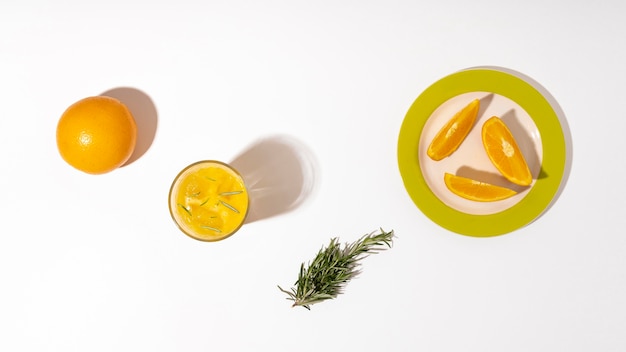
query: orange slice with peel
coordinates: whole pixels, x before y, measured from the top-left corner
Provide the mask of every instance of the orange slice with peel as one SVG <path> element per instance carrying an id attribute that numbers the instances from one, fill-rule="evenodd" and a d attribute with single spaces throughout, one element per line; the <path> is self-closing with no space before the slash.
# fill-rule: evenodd
<path id="1" fill-rule="evenodd" d="M 427 155 L 433 160 L 438 161 L 447 157 L 454 153 L 465 139 L 472 128 L 476 119 L 480 105 L 480 99 L 475 99 L 467 105 L 453 116 L 438 132 L 431 142 L 427 151 Z"/>
<path id="2" fill-rule="evenodd" d="M 525 159 L 515 139 L 506 125 L 499 117 L 493 116 L 484 123 L 482 129 L 482 140 L 486 153 L 493 164 L 504 177 L 511 182 L 523 186 L 529 186 L 532 182 L 532 175 Z"/>
<path id="3" fill-rule="evenodd" d="M 506 188 L 460 176 L 455 175 L 448 173 L 444 173 L 444 182 L 448 189 L 453 193 L 463 198 L 470 200 L 484 202 L 488 202 L 502 200 L 513 196 L 518 193 L 513 190 Z"/>

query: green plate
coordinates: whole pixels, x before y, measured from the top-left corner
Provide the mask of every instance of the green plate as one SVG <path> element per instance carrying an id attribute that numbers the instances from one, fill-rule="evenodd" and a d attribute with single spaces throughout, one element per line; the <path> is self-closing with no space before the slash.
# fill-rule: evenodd
<path id="1" fill-rule="evenodd" d="M 426 216 L 444 228 L 460 234 L 477 237 L 487 237 L 505 234 L 530 224 L 547 210 L 560 194 L 569 170 L 569 135 L 564 135 L 565 120 L 560 109 L 552 97 L 539 85 L 526 76 L 507 69 L 495 68 L 473 68 L 454 73 L 432 84 L 417 98 L 408 111 L 402 124 L 398 142 L 398 164 L 405 188 L 413 201 Z M 533 173 L 533 183 L 528 187 L 508 185 L 488 159 L 483 149 L 480 134 L 480 124 L 492 116 L 499 116 L 504 120 L 515 137 Z M 431 139 L 446 121 L 474 98 L 481 100 L 481 106 L 475 126 L 455 153 L 442 161 L 436 162 L 426 156 L 426 150 Z M 514 188 L 519 194 L 507 200 L 492 202 L 475 202 L 456 196 L 446 189 L 442 179 L 445 172 L 473 178 L 482 181 Z"/>

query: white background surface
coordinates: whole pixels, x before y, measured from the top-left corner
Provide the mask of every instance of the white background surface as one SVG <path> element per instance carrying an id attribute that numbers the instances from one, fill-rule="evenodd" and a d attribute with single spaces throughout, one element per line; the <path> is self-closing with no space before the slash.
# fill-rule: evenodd
<path id="1" fill-rule="evenodd" d="M 0 6 L 0 149 L 2 194 L 0 240 L 0 351 L 375 351 L 626 351 L 626 217 L 624 88 L 626 60 L 624 2 L 530 1 L 107 1 L 24 1 L 4 1 Z M 433 223 L 416 208 L 403 188 L 396 161 L 396 141 L 404 115 L 415 98 L 433 82 L 459 69 L 492 64 L 517 70 L 537 80 L 555 97 L 567 116 L 575 150 L 568 184 L 556 204 L 534 224 L 509 234 L 487 240 L 453 234 Z M 167 211 L 167 191 L 176 173 L 190 162 L 210 158 L 229 162 L 260 139 L 274 136 L 295 140 L 313 156 L 313 190 L 296 210 L 249 223 L 233 237 L 219 243 L 201 243 L 178 232 Z M 91 176 L 75 171 L 61 160 L 55 146 L 55 127 L 60 114 L 75 100 L 121 87 L 145 94 L 158 124 L 151 144 L 136 161 L 107 175 Z M 334 235 L 346 243 L 380 227 L 394 230 L 398 236 L 393 249 L 364 260 L 363 274 L 348 285 L 344 295 L 306 310 L 292 307 L 275 285 L 291 286 L 301 265 Z"/>

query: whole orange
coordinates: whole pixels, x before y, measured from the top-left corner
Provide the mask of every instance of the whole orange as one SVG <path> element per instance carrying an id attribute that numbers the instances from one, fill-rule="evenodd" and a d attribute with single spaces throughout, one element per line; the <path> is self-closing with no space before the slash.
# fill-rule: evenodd
<path id="1" fill-rule="evenodd" d="M 136 123 L 130 111 L 123 103 L 116 99 L 104 96 L 92 96 L 78 101 L 67 108 L 58 122 L 56 134 L 57 147 L 62 158 L 69 164 L 77 169 L 90 174 L 101 174 L 109 172 L 122 166 L 130 157 L 136 145 L 137 133 Z"/>

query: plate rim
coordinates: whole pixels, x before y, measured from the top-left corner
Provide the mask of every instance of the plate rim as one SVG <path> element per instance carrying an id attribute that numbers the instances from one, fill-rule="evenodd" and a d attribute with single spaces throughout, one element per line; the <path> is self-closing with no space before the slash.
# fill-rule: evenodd
<path id="1" fill-rule="evenodd" d="M 565 138 L 558 114 L 545 96 L 520 73 L 507 69 L 476 67 L 455 72 L 438 80 L 425 89 L 414 101 L 409 108 L 402 122 L 398 139 L 397 153 L 398 165 L 405 188 L 415 205 L 430 219 L 442 227 L 459 234 L 475 237 L 490 237 L 512 232 L 533 222 L 548 209 L 561 186 L 565 170 L 567 156 Z M 548 176 L 538 178 L 533 187 L 524 198 L 511 207 L 498 213 L 482 215 L 474 215 L 461 212 L 450 207 L 436 197 L 424 179 L 418 157 L 420 136 L 427 121 L 436 108 L 449 99 L 458 95 L 477 91 L 489 92 L 507 97 L 525 109 L 536 125 L 543 143 L 541 174 Z"/>

